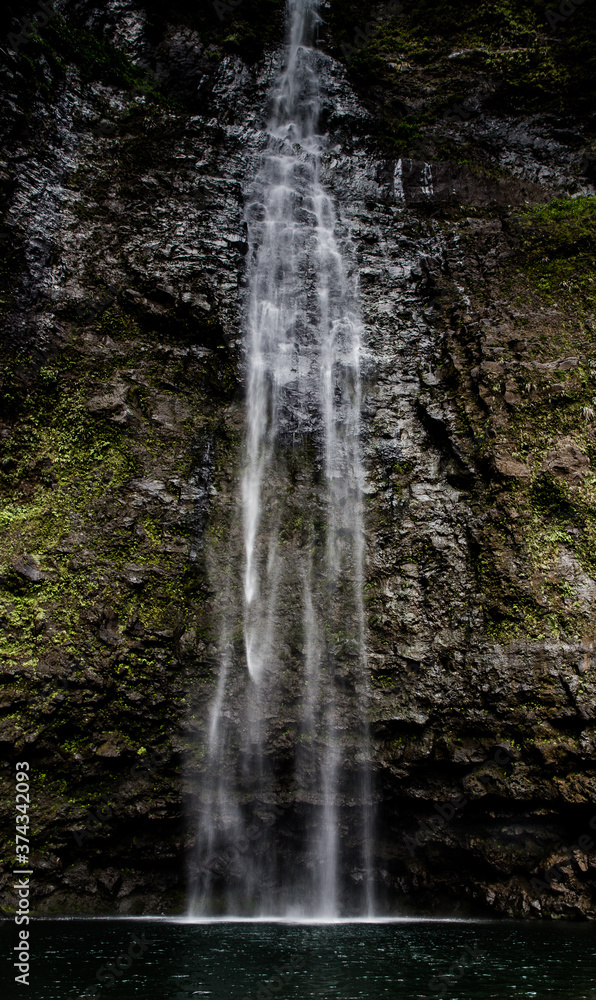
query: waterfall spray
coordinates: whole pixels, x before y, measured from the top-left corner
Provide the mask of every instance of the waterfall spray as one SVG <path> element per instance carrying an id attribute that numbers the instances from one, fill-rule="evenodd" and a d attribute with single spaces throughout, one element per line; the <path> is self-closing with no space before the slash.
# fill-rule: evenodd
<path id="1" fill-rule="evenodd" d="M 349 908 L 361 914 L 372 912 L 372 798 L 367 707 L 368 690 L 363 595 L 364 542 L 360 442 L 361 382 L 360 378 L 361 328 L 357 283 L 332 200 L 321 184 L 320 169 L 326 139 L 317 132 L 321 100 L 321 68 L 330 61 L 312 46 L 319 18 L 316 0 L 288 0 L 288 56 L 273 89 L 268 144 L 257 175 L 246 197 L 249 250 L 246 343 L 246 430 L 241 495 L 244 565 L 237 611 L 242 621 L 243 651 L 230 639 L 233 623 L 225 622 L 217 691 L 212 704 L 197 836 L 198 872 L 190 910 L 234 914 L 297 914 L 333 917 Z M 311 445 L 313 476 L 288 474 L 293 452 Z M 276 734 L 291 702 L 292 747 Z M 280 833 L 280 805 L 292 819 L 290 830 Z M 284 768 L 275 752 L 275 741 L 283 748 Z M 289 550 L 287 538 L 292 531 L 300 539 Z"/>

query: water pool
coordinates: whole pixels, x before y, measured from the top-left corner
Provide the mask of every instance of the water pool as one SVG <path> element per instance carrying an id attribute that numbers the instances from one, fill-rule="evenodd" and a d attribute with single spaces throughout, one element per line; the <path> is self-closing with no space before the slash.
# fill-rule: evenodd
<path id="1" fill-rule="evenodd" d="M 504 1000 L 534 998 L 561 1000 L 596 1000 L 596 936 L 590 924 L 414 920 L 369 923 L 299 924 L 284 922 L 215 922 L 203 923 L 133 918 L 113 919 L 36 920 L 30 924 L 31 970 L 29 989 L 15 983 L 7 961 L 3 997 L 29 997 L 41 1000 L 76 1000 L 95 996 L 112 1000 L 189 1000 L 193 997 L 214 1000 L 408 1000 Z M 5 957 L 17 941 L 17 927 L 7 920 L 0 929 Z"/>

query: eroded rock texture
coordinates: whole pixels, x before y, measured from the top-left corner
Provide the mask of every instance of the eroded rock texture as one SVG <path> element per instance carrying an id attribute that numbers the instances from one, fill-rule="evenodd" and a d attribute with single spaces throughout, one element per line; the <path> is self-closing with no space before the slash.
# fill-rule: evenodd
<path id="1" fill-rule="evenodd" d="M 593 10 L 584 4 L 554 29 L 535 5 L 475 4 L 455 17 L 441 2 L 360 7 L 333 0 L 323 8 L 329 147 L 323 178 L 355 250 L 366 331 L 364 363 L 368 627 L 378 820 L 376 857 L 381 895 L 391 909 L 593 918 L 595 874 L 594 661 L 596 392 L 594 347 L 594 134 Z M 246 243 L 243 196 L 264 147 L 268 81 L 282 57 L 283 3 L 248 0 L 230 7 L 112 1 L 100 7 L 58 1 L 50 21 L 22 36 L 26 8 L 14 6 L 3 20 L 1 456 L 1 712 L 3 840 L 13 842 L 12 765 L 26 758 L 32 767 L 35 904 L 40 911 L 173 912 L 183 907 L 186 859 L 194 836 L 183 815 L 201 764 L 204 723 L 217 669 L 218 624 L 234 532 L 244 415 L 242 345 Z M 292 685 L 270 754 L 291 766 Z M 296 477 L 311 490 L 308 449 L 296 455 Z M 302 545 L 298 513 L 287 547 Z M 5 877 L 2 904 L 12 907 L 11 876 Z"/>

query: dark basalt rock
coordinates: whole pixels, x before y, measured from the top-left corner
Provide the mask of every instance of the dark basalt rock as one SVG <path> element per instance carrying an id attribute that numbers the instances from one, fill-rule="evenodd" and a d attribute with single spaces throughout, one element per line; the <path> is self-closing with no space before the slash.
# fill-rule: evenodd
<path id="1" fill-rule="evenodd" d="M 234 517 L 244 423 L 241 340 L 245 305 L 246 238 L 244 197 L 264 147 L 268 81 L 279 59 L 280 21 L 268 23 L 266 58 L 238 10 L 234 30 L 180 2 L 172 6 L 112 0 L 106 5 L 58 5 L 62 13 L 15 55 L 2 48 L 2 149 L 0 481 L 3 526 L 0 559 L 0 742 L 3 758 L 0 824 L 7 844 L 13 836 L 13 763 L 29 760 L 35 806 L 34 905 L 38 912 L 155 913 L 181 911 L 193 836 L 184 816 L 202 760 L 206 720 L 218 664 L 218 617 L 226 600 L 226 570 L 241 548 Z M 431 34 L 422 41 L 412 12 L 402 12 L 394 53 L 359 48 L 346 67 L 324 53 L 341 57 L 343 4 L 332 2 L 322 12 L 331 26 L 320 35 L 330 137 L 321 179 L 336 197 L 341 228 L 351 233 L 365 325 L 364 448 L 366 469 L 367 619 L 377 820 L 376 863 L 381 904 L 393 911 L 480 913 L 593 920 L 596 666 L 593 607 L 596 597 L 594 289 L 593 120 L 567 89 L 529 107 L 516 95 L 514 67 L 509 82 L 488 77 L 484 42 L 449 34 L 449 51 Z M 315 426 L 299 442 L 283 442 L 297 506 L 283 557 L 301 545 L 300 503 L 316 501 Z M 289 671 L 283 713 L 269 747 L 272 764 L 291 780 L 296 682 Z M 277 818 L 288 853 L 313 804 L 306 795 Z M 391 11 L 380 2 L 369 15 L 384 39 Z M 14 906 L 10 876 L 1 877 L 0 904 Z M 573 52 L 574 25 L 556 51 Z M 298 638 L 287 652 L 288 663 L 301 657 Z M 292 621 L 297 603 L 288 597 L 283 611 Z M 351 803 L 345 801 L 341 820 L 349 828 Z"/>
<path id="2" fill-rule="evenodd" d="M 15 558 L 12 563 L 12 567 L 19 577 L 31 583 L 40 583 L 46 576 L 39 567 L 37 560 L 33 556 L 24 554 L 22 557 Z"/>

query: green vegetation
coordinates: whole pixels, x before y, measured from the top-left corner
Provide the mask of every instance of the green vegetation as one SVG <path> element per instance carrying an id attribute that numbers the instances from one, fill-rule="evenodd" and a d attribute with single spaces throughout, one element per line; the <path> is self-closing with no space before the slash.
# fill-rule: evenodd
<path id="1" fill-rule="evenodd" d="M 516 304 L 505 312 L 502 340 L 493 340 L 482 360 L 492 362 L 481 375 L 482 406 L 468 394 L 460 412 L 475 446 L 475 459 L 485 476 L 476 485 L 474 502 L 485 521 L 484 536 L 475 557 L 478 587 L 483 599 L 490 635 L 503 642 L 523 633 L 538 640 L 554 634 L 576 640 L 592 633 L 590 606 L 578 595 L 576 580 L 562 574 L 562 566 L 570 567 L 570 559 L 592 578 L 596 572 L 596 451 L 593 430 L 596 402 L 596 369 L 590 358 L 596 346 L 594 329 L 596 244 L 596 198 L 582 198 L 556 199 L 505 219 L 504 227 L 515 253 L 492 281 L 488 299 L 503 299 Z M 494 454 L 505 454 L 526 467 L 526 476 L 494 482 Z M 465 366 L 473 366 L 477 342 L 463 337 L 452 342 L 452 350 L 466 352 Z M 552 457 L 562 450 L 573 465 L 553 470 Z M 480 310 L 487 288 L 475 292 Z"/>
<path id="2" fill-rule="evenodd" d="M 347 62 L 351 77 L 362 98 L 381 118 L 379 138 L 389 152 L 394 147 L 423 151 L 429 128 L 468 97 L 477 93 L 486 111 L 510 113 L 540 111 L 562 112 L 570 107 L 576 115 L 592 107 L 596 98 L 596 58 L 592 41 L 596 32 L 596 15 L 591 5 L 583 5 L 553 31 L 548 21 L 545 4 L 539 0 L 469 0 L 456 4 L 440 0 L 423 0 L 415 4 L 372 3 L 365 12 L 356 0 L 331 0 L 331 27 L 334 54 Z M 477 158 L 476 150 L 469 150 L 473 159 Z"/>
<path id="3" fill-rule="evenodd" d="M 375 687 L 379 687 L 386 690 L 392 690 L 395 686 L 395 679 L 391 674 L 376 673 L 371 676 Z"/>
<path id="4" fill-rule="evenodd" d="M 249 63 L 259 59 L 265 50 L 279 43 L 283 35 L 285 0 L 220 0 L 198 4 L 192 0 L 174 0 L 165 6 L 160 0 L 146 0 L 145 6 L 148 18 L 147 29 L 148 37 L 154 41 L 162 37 L 167 24 L 187 24 L 197 32 L 203 44 L 208 47 L 207 56 L 217 60 L 224 53 L 235 53 Z"/>
<path id="5" fill-rule="evenodd" d="M 521 252 L 524 268 L 537 291 L 545 294 L 550 301 L 566 301 L 577 310 L 596 310 L 596 197 L 579 197 L 574 199 L 556 199 L 545 205 L 533 206 L 518 223 L 517 230 L 521 239 Z"/>
<path id="6" fill-rule="evenodd" d="M 393 472 L 397 475 L 408 475 L 413 471 L 414 467 L 414 463 L 410 460 L 403 460 L 396 463 L 393 467 Z"/>
<path id="7" fill-rule="evenodd" d="M 28 112 L 39 95 L 49 98 L 64 78 L 69 67 L 77 68 L 83 82 L 98 80 L 159 100 L 163 98 L 152 74 L 134 64 L 128 56 L 99 33 L 90 30 L 71 16 L 67 20 L 57 13 L 50 17 L 48 23 L 36 29 L 31 36 L 19 44 L 13 41 L 8 43 L 8 65 L 18 71 L 14 85 L 17 89 L 22 109 Z M 19 37 L 21 25 L 39 9 L 36 3 L 29 0 L 22 5 L 8 4 L 0 23 L 3 38 Z"/>
<path id="8" fill-rule="evenodd" d="M 95 318 L 95 330 L 121 345 L 115 353 L 90 356 L 81 349 L 77 325 L 72 326 L 73 345 L 40 365 L 39 358 L 5 348 L 0 355 L 0 418 L 10 433 L 5 439 L 0 466 L 0 615 L 3 621 L 0 651 L 5 686 L 15 684 L 19 712 L 2 718 L 4 725 L 42 726 L 47 738 L 78 752 L 93 736 L 81 733 L 89 719 L 107 732 L 117 731 L 140 747 L 153 745 L 171 730 L 171 697 L 164 694 L 171 681 L 162 672 L 178 661 L 180 635 L 191 626 L 198 638 L 206 633 L 201 618 L 206 589 L 201 562 L 188 562 L 188 551 L 197 528 L 192 518 L 167 526 L 160 515 L 160 502 L 144 496 L 141 508 L 131 507 L 132 483 L 152 474 L 187 482 L 208 441 L 218 457 L 220 436 L 227 453 L 230 449 L 227 432 L 210 425 L 212 409 L 226 395 L 222 380 L 231 379 L 236 366 L 230 351 L 216 351 L 189 365 L 182 351 L 174 359 L 150 352 L 156 333 L 143 333 L 116 303 Z M 152 419 L 152 398 L 167 401 L 172 394 L 162 386 L 167 366 L 167 384 L 179 386 L 192 417 L 178 424 L 175 448 L 170 433 Z M 110 392 L 111 384 L 124 385 L 131 417 L 118 422 L 106 412 L 91 412 L 87 404 L 92 397 Z M 18 571 L 18 560 L 25 555 L 35 560 L 42 579 L 29 580 Z M 126 575 L 128 565 L 141 566 L 140 577 Z M 138 634 L 150 638 L 146 647 L 138 645 Z M 152 718 L 150 736 L 146 732 L 147 714 Z M 135 380 L 143 369 L 142 386 Z"/>

